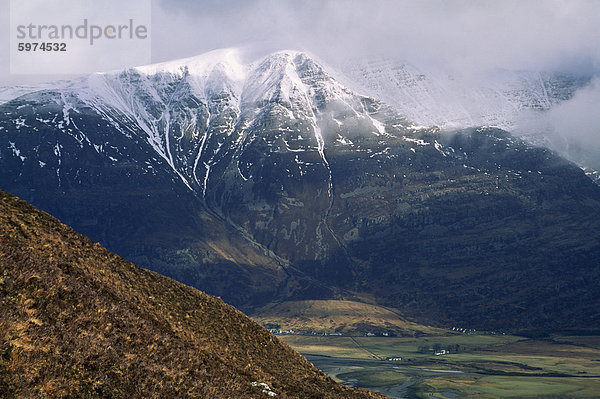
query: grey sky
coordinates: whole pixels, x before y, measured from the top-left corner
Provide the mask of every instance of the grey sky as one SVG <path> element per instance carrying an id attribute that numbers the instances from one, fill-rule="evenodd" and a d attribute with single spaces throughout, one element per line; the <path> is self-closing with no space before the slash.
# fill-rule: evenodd
<path id="1" fill-rule="evenodd" d="M 502 0 L 436 0 L 428 1 L 406 0 L 307 0 L 303 1 L 269 0 L 218 1 L 156 0 L 153 10 L 153 55 L 156 60 L 164 60 L 197 54 L 210 49 L 251 44 L 260 51 L 288 48 L 307 50 L 329 61 L 345 57 L 356 56 L 391 55 L 416 62 L 437 63 L 462 69 L 466 68 L 499 67 L 514 69 L 600 69 L 600 43 L 598 26 L 600 22 L 600 1 L 596 0 Z"/>
<path id="2" fill-rule="evenodd" d="M 258 53 L 285 48 L 306 50 L 331 63 L 344 58 L 385 55 L 405 59 L 418 64 L 442 65 L 446 68 L 477 71 L 482 68 L 537 69 L 599 71 L 600 67 L 600 0 L 445 0 L 236 0 L 152 0 L 152 58 L 154 62 L 195 55 L 217 48 L 237 46 L 250 46 Z M 5 31 L 1 36 L 0 45 L 4 47 L 0 73 L 0 84 L 15 81 L 41 80 L 44 76 L 8 77 L 8 33 L 9 0 L 0 0 L 0 21 Z"/>

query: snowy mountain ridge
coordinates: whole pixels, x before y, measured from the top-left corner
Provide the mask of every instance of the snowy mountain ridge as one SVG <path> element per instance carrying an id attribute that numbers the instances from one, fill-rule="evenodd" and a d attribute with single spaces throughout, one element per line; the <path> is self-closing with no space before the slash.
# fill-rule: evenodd
<path id="1" fill-rule="evenodd" d="M 326 69 L 327 74 L 353 92 L 379 99 L 392 106 L 409 120 L 423 126 L 437 126 L 443 129 L 452 129 L 479 126 L 491 126 L 509 130 L 514 129 L 520 118 L 519 111 L 528 110 L 547 110 L 554 105 L 571 98 L 575 91 L 589 83 L 591 77 L 573 76 L 553 72 L 495 70 L 489 71 L 475 78 L 457 75 L 440 69 L 418 67 L 408 62 L 394 59 L 356 60 L 334 67 L 299 51 L 283 50 L 249 62 L 244 61 L 243 50 L 234 48 L 216 50 L 192 57 L 131 68 L 143 75 L 186 75 L 195 95 L 201 98 L 205 98 L 227 86 L 240 98 L 243 90 L 248 98 L 260 96 L 257 92 L 251 93 L 250 88 L 267 90 L 269 82 L 265 81 L 261 85 L 247 81 L 258 77 L 252 72 L 267 59 L 284 58 L 292 59 L 300 54 Z M 110 93 L 103 88 L 101 81 L 120 75 L 123 70 L 94 74 L 82 79 L 29 86 L 0 87 L 0 103 L 6 102 L 21 95 L 50 88 L 81 88 L 87 86 L 110 101 Z M 271 88 L 274 81 L 281 78 L 271 64 Z"/>
<path id="2" fill-rule="evenodd" d="M 355 60 L 335 68 L 301 52 L 292 50 L 280 51 L 249 62 L 244 60 L 244 50 L 235 48 L 211 51 L 197 56 L 118 71 L 93 74 L 73 81 L 50 83 L 36 86 L 0 87 L 0 104 L 35 91 L 55 89 L 67 92 L 77 91 L 79 97 L 89 105 L 103 108 L 108 104 L 141 123 L 162 157 L 170 161 L 166 148 L 161 147 L 156 122 L 167 123 L 166 119 L 148 115 L 144 109 L 148 104 L 135 104 L 134 98 L 144 90 L 149 101 L 166 104 L 177 101 L 175 93 L 160 93 L 160 86 L 176 79 L 183 79 L 186 87 L 180 88 L 196 98 L 208 103 L 210 98 L 221 95 L 229 96 L 228 104 L 239 111 L 245 106 L 262 101 L 284 100 L 291 104 L 290 95 L 303 99 L 306 91 L 295 70 L 292 60 L 298 57 L 307 59 L 330 78 L 326 86 L 321 82 L 321 93 L 330 93 L 322 99 L 326 101 L 332 97 L 341 98 L 341 103 L 348 101 L 343 93 L 354 92 L 383 101 L 415 126 L 430 127 L 436 126 L 444 130 L 450 130 L 476 126 L 492 126 L 514 132 L 521 126 L 532 126 L 531 121 L 555 105 L 570 99 L 576 91 L 589 83 L 591 78 L 546 72 L 494 70 L 474 77 L 457 75 L 438 69 L 417 67 L 407 62 L 390 59 Z M 544 132 L 533 132 L 529 140 L 544 144 Z M 354 112 L 362 113 L 359 106 Z"/>
<path id="3" fill-rule="evenodd" d="M 493 126 L 513 131 L 524 118 L 536 118 L 535 111 L 543 112 L 556 104 L 569 99 L 576 90 L 587 83 L 587 79 L 549 73 L 494 71 L 482 79 L 470 80 L 430 70 L 423 71 L 407 63 L 389 60 L 357 61 L 335 69 L 301 52 L 292 50 L 280 51 L 246 63 L 242 49 L 231 48 L 213 51 L 193 57 L 111 72 L 93 74 L 73 80 L 35 86 L 0 89 L 0 103 L 24 96 L 35 102 L 36 92 L 43 97 L 56 92 L 52 99 L 63 111 L 50 119 L 58 128 L 82 141 L 92 142 L 72 121 L 71 116 L 82 108 L 90 109 L 126 136 L 140 136 L 189 188 L 205 195 L 211 169 L 223 154 L 233 151 L 241 154 L 240 148 L 255 140 L 266 140 L 271 148 L 283 145 L 286 151 L 316 151 L 327 168 L 324 147 L 331 145 L 353 145 L 352 133 L 342 128 L 331 137 L 322 137 L 321 130 L 335 131 L 332 126 L 369 126 L 374 135 L 405 135 L 404 131 L 435 126 L 447 130 L 476 126 Z M 279 131 L 268 138 L 245 134 L 266 114 L 279 115 Z M 374 113 L 366 110 L 365 104 L 368 97 L 380 100 Z M 529 137 L 531 141 L 544 142 L 543 131 Z M 119 159 L 119 149 L 113 147 L 109 160 Z M 237 169 L 244 179 L 243 165 L 237 160 Z M 106 143 L 93 143 L 94 148 L 106 148 Z M 384 126 L 393 112 L 394 123 Z M 222 147 L 232 136 L 235 140 Z M 297 135 L 285 134 L 297 130 Z"/>

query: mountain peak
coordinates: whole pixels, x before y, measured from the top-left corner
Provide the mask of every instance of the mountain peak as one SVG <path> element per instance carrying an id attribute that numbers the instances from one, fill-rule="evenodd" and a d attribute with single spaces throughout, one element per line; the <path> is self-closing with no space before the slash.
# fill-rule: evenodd
<path id="1" fill-rule="evenodd" d="M 167 73 L 180 74 L 185 70 L 191 75 L 205 75 L 217 66 L 221 66 L 224 70 L 228 71 L 233 79 L 242 79 L 246 76 L 245 65 L 242 61 L 242 51 L 238 48 L 225 48 L 215 50 L 195 56 L 136 67 L 134 69 L 142 73 L 151 75 L 159 73 Z"/>

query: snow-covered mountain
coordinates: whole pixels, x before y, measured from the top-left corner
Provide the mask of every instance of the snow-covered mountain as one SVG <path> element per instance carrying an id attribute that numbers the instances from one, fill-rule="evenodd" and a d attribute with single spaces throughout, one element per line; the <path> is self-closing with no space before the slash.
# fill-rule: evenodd
<path id="1" fill-rule="evenodd" d="M 300 103 L 305 89 L 291 60 L 300 55 L 319 67 L 321 72 L 330 79 L 327 83 L 321 82 L 321 92 L 329 90 L 330 98 L 341 97 L 336 102 L 343 105 L 349 92 L 378 99 L 416 126 L 450 130 L 481 126 L 497 127 L 521 135 L 534 144 L 549 146 L 583 166 L 592 166 L 584 148 L 578 154 L 573 151 L 574 144 L 560 145 L 537 120 L 544 117 L 544 112 L 572 98 L 574 93 L 589 83 L 590 77 L 547 72 L 495 70 L 468 76 L 431 68 L 419 68 L 407 62 L 388 59 L 372 60 L 354 60 L 335 69 L 298 52 L 285 51 L 251 62 L 242 62 L 242 51 L 235 49 L 223 49 L 195 57 L 135 68 L 128 71 L 92 75 L 74 82 L 47 83 L 35 86 L 0 87 L 0 104 L 29 93 L 55 89 L 67 94 L 74 91 L 82 103 L 101 112 L 116 113 L 133 117 L 146 133 L 149 141 L 160 156 L 179 174 L 170 146 L 165 143 L 169 138 L 159 131 L 169 129 L 171 111 L 168 103 L 177 104 L 179 97 L 192 96 L 202 103 L 207 113 L 214 98 L 222 95 L 236 120 L 230 130 L 253 121 L 251 106 L 261 101 L 287 99 L 300 96 Z M 198 165 L 211 165 L 214 160 L 197 157 L 193 173 L 183 173 L 182 178 L 201 185 Z M 179 114 L 176 118 L 183 118 L 182 123 L 194 123 L 195 116 Z M 174 91 L 171 84 L 183 78 L 180 88 Z M 349 107 L 360 114 L 363 109 L 358 103 Z M 162 109 L 160 114 L 150 114 L 147 109 Z M 311 95 L 320 96 L 316 87 L 311 87 Z"/>
<path id="2" fill-rule="evenodd" d="M 316 151 L 326 165 L 323 150 L 325 140 L 349 145 L 348 131 L 323 137 L 319 124 L 341 125 L 340 118 L 358 125 L 364 125 L 376 135 L 385 134 L 382 123 L 371 116 L 363 103 L 365 99 L 335 81 L 309 57 L 299 52 L 280 52 L 254 63 L 241 64 L 237 50 L 219 50 L 198 57 L 136 68 L 116 73 L 94 74 L 78 80 L 36 90 L 29 87 L 4 91 L 5 103 L 11 94 L 25 104 L 17 110 L 29 107 L 35 108 L 37 117 L 31 123 L 20 118 L 4 121 L 6 130 L 12 125 L 18 130 L 22 128 L 54 128 L 101 153 L 114 163 L 124 157 L 119 148 L 106 146 L 104 142 L 95 142 L 73 119 L 83 113 L 93 113 L 124 135 L 149 144 L 154 151 L 150 156 L 168 164 L 176 175 L 190 188 L 205 193 L 210 181 L 210 169 L 233 151 L 238 153 L 257 140 L 276 151 L 284 149 L 295 152 Z M 278 116 L 278 123 L 268 135 L 248 135 L 254 124 L 262 123 L 268 115 Z M 245 164 L 237 164 L 240 177 L 246 178 Z M 14 148 L 25 156 L 31 149 Z M 60 158 L 58 149 L 53 158 Z M 45 164 L 54 160 L 44 159 Z"/>
<path id="3" fill-rule="evenodd" d="M 135 162 L 147 174 L 155 174 L 164 166 L 191 191 L 206 201 L 210 208 L 237 226 L 242 226 L 247 213 L 263 215 L 273 210 L 263 203 L 265 193 L 296 192 L 295 179 L 307 178 L 324 184 L 318 195 L 325 215 L 333 199 L 331 171 L 325 149 L 345 148 L 385 156 L 385 141 L 389 138 L 403 141 L 416 129 L 390 108 L 370 98 L 359 95 L 342 85 L 306 54 L 293 51 L 279 52 L 245 65 L 235 49 L 216 51 L 192 58 L 126 70 L 121 72 L 91 75 L 56 88 L 27 94 L 14 101 L 16 118 L 10 110 L 0 127 L 13 133 L 9 148 L 23 163 L 32 162 L 56 172 L 57 186 L 61 186 L 68 173 L 83 174 L 82 170 L 64 170 L 62 157 L 78 157 L 74 153 L 85 149 L 113 165 Z M 41 156 L 38 146 L 21 145 L 20 129 L 39 131 L 53 129 L 74 144 L 69 155 L 63 139 L 57 137 L 49 152 Z M 326 227 L 327 221 L 318 216 L 310 229 L 324 230 L 304 251 L 322 259 L 338 240 Z M 281 169 L 271 170 L 266 178 L 262 159 L 267 158 Z M 247 208 L 236 218 L 230 210 L 237 207 L 241 196 Z M 247 197 L 253 186 L 260 186 L 261 195 L 256 198 Z M 131 156 L 130 147 L 143 150 L 144 156 Z M 92 119 L 94 124 L 92 135 L 89 124 Z M 302 218 L 300 208 L 297 217 Z"/>
<path id="4" fill-rule="evenodd" d="M 247 63 L 240 52 L 230 48 L 187 59 L 85 77 L 36 90 L 20 89 L 0 107 L 0 185 L 46 210 L 129 259 L 227 299 L 247 309 L 273 300 L 364 296 L 430 320 L 451 320 L 495 327 L 500 313 L 530 305 L 531 283 L 521 275 L 525 272 L 551 295 L 553 276 L 568 269 L 597 274 L 590 259 L 600 259 L 599 240 L 588 231 L 600 231 L 600 191 L 579 168 L 544 148 L 537 148 L 496 128 L 455 128 L 474 123 L 497 103 L 504 104 L 491 118 L 505 120 L 511 109 L 544 107 L 573 93 L 564 79 L 553 91 L 543 82 L 546 95 L 541 95 L 532 77 L 491 80 L 496 89 L 480 90 L 479 113 L 441 105 L 446 94 L 471 101 L 469 87 L 456 94 L 450 87 L 410 70 L 380 63 L 343 72 L 331 68 L 303 52 L 281 51 Z M 561 319 L 529 307 L 526 313 L 509 315 L 519 326 L 556 325 Z M 583 284 L 559 301 L 574 306 L 584 297 L 599 290 Z M 518 287 L 516 295 L 506 295 L 506 278 Z M 570 288 L 580 275 L 564 279 Z M 546 300 L 558 312 L 565 306 Z"/>

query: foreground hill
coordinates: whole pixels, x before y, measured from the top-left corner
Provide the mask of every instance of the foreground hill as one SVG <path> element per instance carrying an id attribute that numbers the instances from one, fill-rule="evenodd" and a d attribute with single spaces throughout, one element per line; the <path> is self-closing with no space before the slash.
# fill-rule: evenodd
<path id="1" fill-rule="evenodd" d="M 199 397 L 222 398 L 299 397 L 362 398 L 379 396 L 338 385 L 315 368 L 301 356 L 281 343 L 264 329 L 219 299 L 133 265 L 21 200 L 0 191 L 0 394 L 2 398 L 20 397 Z"/>

